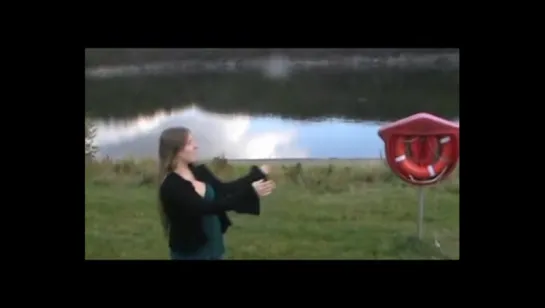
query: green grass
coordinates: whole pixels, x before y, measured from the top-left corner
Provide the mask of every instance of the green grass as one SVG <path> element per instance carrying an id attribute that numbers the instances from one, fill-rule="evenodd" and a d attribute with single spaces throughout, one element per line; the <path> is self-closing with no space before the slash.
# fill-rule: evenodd
<path id="1" fill-rule="evenodd" d="M 228 259 L 459 259 L 459 185 L 457 172 L 440 184 L 426 189 L 425 225 L 423 242 L 415 239 L 417 214 L 417 189 L 404 183 L 395 176 L 379 161 L 305 165 L 304 160 L 301 165 L 275 163 L 271 175 L 277 182 L 277 191 L 262 200 L 262 213 L 260 217 L 231 214 L 234 225 L 226 235 Z M 168 259 L 168 248 L 160 226 L 157 210 L 156 163 L 152 161 L 104 161 L 88 164 L 86 168 L 86 259 Z M 230 164 L 226 161 L 216 160 L 208 165 L 223 179 L 230 179 L 249 171 L 249 163 Z M 434 244 L 440 242 L 439 248 Z"/>

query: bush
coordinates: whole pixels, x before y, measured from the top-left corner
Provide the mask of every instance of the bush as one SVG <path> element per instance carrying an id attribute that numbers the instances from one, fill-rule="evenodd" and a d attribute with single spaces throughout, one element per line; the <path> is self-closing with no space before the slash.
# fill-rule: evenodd
<path id="1" fill-rule="evenodd" d="M 86 116 L 85 121 L 85 156 L 87 161 L 96 159 L 95 158 L 95 156 L 98 150 L 98 147 L 94 145 L 94 141 L 96 134 L 96 127 L 89 117 Z"/>

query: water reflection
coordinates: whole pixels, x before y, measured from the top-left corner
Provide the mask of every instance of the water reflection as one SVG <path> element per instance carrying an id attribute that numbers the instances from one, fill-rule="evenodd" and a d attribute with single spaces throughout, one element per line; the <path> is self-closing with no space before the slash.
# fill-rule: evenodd
<path id="1" fill-rule="evenodd" d="M 301 158 L 378 158 L 384 144 L 376 134 L 381 123 L 373 122 L 350 122 L 337 119 L 332 119 L 316 122 L 289 120 L 272 117 L 255 117 L 241 114 L 225 115 L 214 113 L 193 106 L 172 112 L 158 112 L 151 116 L 140 117 L 130 121 L 97 121 L 97 131 L 96 142 L 100 149 L 100 156 L 108 156 L 112 158 L 135 157 L 156 157 L 158 136 L 163 129 L 171 126 L 182 125 L 191 129 L 200 147 L 201 156 L 206 159 L 222 154 L 231 159 Z"/>
<path id="2" fill-rule="evenodd" d="M 283 79 L 294 73 L 301 71 L 319 69 L 363 70 L 374 68 L 410 68 L 414 69 L 433 68 L 447 70 L 459 68 L 459 53 L 452 53 L 426 54 L 406 56 L 401 54 L 396 56 L 387 55 L 382 57 L 356 56 L 346 57 L 324 58 L 293 59 L 289 57 L 280 55 L 272 55 L 268 57 L 256 58 L 251 58 L 212 60 L 205 61 L 199 60 L 162 61 L 129 65 L 102 65 L 86 68 L 85 73 L 86 78 L 105 79 L 124 77 L 154 76 L 184 73 L 209 72 L 217 72 L 221 73 L 253 70 L 261 72 L 264 76 Z"/>
<path id="3" fill-rule="evenodd" d="M 200 102 L 202 107 L 215 112 L 228 114 L 242 112 L 254 115 L 273 114 L 279 116 L 304 120 L 328 117 L 338 117 L 361 120 L 391 120 L 418 112 L 425 111 L 445 117 L 456 117 L 459 113 L 458 86 L 459 82 L 458 53 L 451 54 L 420 55 L 389 57 L 369 57 L 365 56 L 297 59 L 286 57 L 257 58 L 217 61 L 184 60 L 113 65 L 99 65 L 86 68 L 85 97 L 86 112 L 102 118 L 130 119 L 141 114 L 151 114 L 157 110 L 174 110 L 186 107 L 182 102 Z"/>

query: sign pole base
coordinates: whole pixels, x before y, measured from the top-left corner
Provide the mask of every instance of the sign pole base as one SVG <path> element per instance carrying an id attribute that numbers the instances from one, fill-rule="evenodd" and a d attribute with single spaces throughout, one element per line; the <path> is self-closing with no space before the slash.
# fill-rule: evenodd
<path id="1" fill-rule="evenodd" d="M 418 188 L 419 200 L 418 217 L 417 228 L 418 236 L 419 240 L 422 240 L 423 236 L 423 230 L 424 210 L 424 187 L 420 187 Z"/>

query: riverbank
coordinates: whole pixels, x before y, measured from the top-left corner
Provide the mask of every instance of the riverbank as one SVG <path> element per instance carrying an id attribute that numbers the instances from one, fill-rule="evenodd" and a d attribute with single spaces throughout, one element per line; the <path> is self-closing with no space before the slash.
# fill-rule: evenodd
<path id="1" fill-rule="evenodd" d="M 281 159 L 230 159 L 229 163 L 237 165 L 250 165 L 254 164 L 256 165 L 267 164 L 271 165 L 294 164 L 301 163 L 313 165 L 329 165 L 329 164 L 353 166 L 359 164 L 364 164 L 367 166 L 371 164 L 383 164 L 384 162 L 379 158 L 352 158 L 346 159 L 330 158 L 326 159 L 320 158 L 283 158 Z M 210 163 L 212 160 L 207 160 L 202 163 Z"/>
<path id="2" fill-rule="evenodd" d="M 270 176 L 279 184 L 275 193 L 263 199 L 261 217 L 231 214 L 234 225 L 227 234 L 228 259 L 457 259 L 459 255 L 459 183 L 457 173 L 443 182 L 426 190 L 425 233 L 423 242 L 415 241 L 417 209 L 417 190 L 400 181 L 380 160 L 334 160 L 262 160 L 224 161 L 218 160 L 208 163 L 213 171 L 221 178 L 226 180 L 235 178 L 248 171 L 251 164 L 269 163 L 273 168 Z M 167 244 L 161 232 L 157 211 L 157 162 L 150 161 L 105 161 L 89 164 L 86 168 L 86 220 L 86 259 L 166 259 L 168 255 Z"/>

